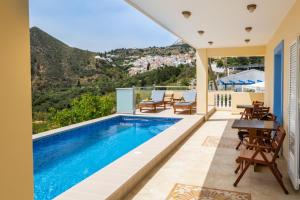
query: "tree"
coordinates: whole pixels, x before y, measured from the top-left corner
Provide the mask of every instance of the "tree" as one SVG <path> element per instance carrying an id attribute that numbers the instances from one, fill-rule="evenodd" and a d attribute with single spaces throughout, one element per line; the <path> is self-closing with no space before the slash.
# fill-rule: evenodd
<path id="1" fill-rule="evenodd" d="M 181 85 L 185 86 L 189 86 L 190 84 L 190 80 L 186 78 L 181 81 Z"/>
<path id="2" fill-rule="evenodd" d="M 77 87 L 81 87 L 80 79 L 77 80 L 77 86 L 76 84 Z"/>
<path id="3" fill-rule="evenodd" d="M 208 72 L 210 75 L 210 76 L 212 79 L 215 89 L 218 90 L 218 86 L 216 80 L 217 79 L 214 72 L 213 71 L 211 65 L 211 59 L 209 59 L 208 64 Z"/>
<path id="4" fill-rule="evenodd" d="M 115 98 L 114 94 L 111 94 L 103 96 L 97 96 L 90 94 L 84 94 L 78 98 L 76 98 L 71 102 L 71 106 L 70 108 L 66 108 L 60 111 L 57 111 L 52 118 L 52 123 L 58 126 L 65 126 L 76 123 L 93 119 L 111 114 L 114 112 L 115 102 Z"/>

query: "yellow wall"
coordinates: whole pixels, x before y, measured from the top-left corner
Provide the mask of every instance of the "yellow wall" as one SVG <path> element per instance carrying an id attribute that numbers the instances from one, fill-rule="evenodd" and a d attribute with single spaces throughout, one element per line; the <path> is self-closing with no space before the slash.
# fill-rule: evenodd
<path id="1" fill-rule="evenodd" d="M 197 71 L 196 75 L 197 85 L 197 114 L 203 114 L 207 113 L 207 109 L 208 105 L 213 105 L 213 97 L 212 93 L 208 94 L 208 58 L 214 57 L 218 57 L 245 56 L 264 56 L 266 52 L 265 46 L 249 46 L 245 47 L 232 47 L 218 48 L 214 48 L 198 49 L 196 54 L 197 62 Z"/>
<path id="2" fill-rule="evenodd" d="M 28 0 L 2 0 L 0 3 L 0 11 L 1 15 L 0 22 L 1 26 L 0 39 L 0 110 L 0 128 L 1 126 L 0 140 L 0 199 L 19 200 L 26 200 L 33 199 L 33 178 L 32 155 L 32 143 L 31 134 L 32 130 L 31 123 L 31 90 L 30 67 L 29 27 L 28 4 Z"/>
<path id="3" fill-rule="evenodd" d="M 245 109 L 239 109 L 238 110 L 237 105 L 248 105 L 252 104 L 253 101 L 260 101 L 264 102 L 264 93 L 245 92 L 224 91 L 223 91 L 212 91 L 208 92 L 208 105 L 214 105 L 214 99 L 216 94 L 231 94 L 231 108 L 215 108 L 218 110 L 227 110 L 232 112 L 232 114 L 239 114 Z"/>
<path id="4" fill-rule="evenodd" d="M 260 101 L 264 102 L 264 93 L 260 93 L 246 92 L 233 92 L 232 95 L 232 114 L 239 114 L 245 109 L 238 109 L 237 106 L 238 105 L 242 104 L 247 105 L 252 104 L 253 101 Z"/>
<path id="5" fill-rule="evenodd" d="M 266 91 L 265 98 L 266 104 L 272 107 L 273 105 L 273 87 L 274 81 L 273 83 L 274 65 L 274 57 L 273 59 L 274 50 L 279 43 L 284 39 L 284 94 L 283 105 L 284 123 L 284 127 L 287 131 L 288 119 L 288 98 L 289 76 L 289 47 L 292 42 L 296 40 L 299 35 L 300 37 L 300 0 L 297 0 L 295 4 L 288 14 L 282 22 L 280 26 L 266 47 L 266 62 L 265 73 Z M 287 156 L 288 145 L 288 141 L 286 138 L 285 142 L 284 155 Z"/>
<path id="6" fill-rule="evenodd" d="M 209 57 L 239 56 L 265 56 L 265 82 L 266 86 L 264 98 L 266 105 L 271 107 L 271 112 L 273 105 L 273 88 L 274 80 L 273 82 L 274 66 L 274 50 L 279 43 L 284 39 L 284 97 L 283 101 L 284 127 L 287 131 L 288 119 L 288 99 L 289 77 L 289 47 L 292 43 L 292 42 L 296 41 L 298 36 L 300 36 L 300 0 L 296 0 L 296 2 L 289 12 L 287 16 L 283 20 L 271 39 L 266 46 L 251 46 L 247 47 L 217 48 L 212 48 L 206 49 L 206 56 Z M 286 138 L 284 146 L 284 152 L 285 158 L 287 155 L 288 145 L 288 141 Z M 209 100 L 211 101 L 211 97 Z M 198 74 L 197 77 L 198 80 Z"/>
<path id="7" fill-rule="evenodd" d="M 196 53 L 196 60 L 197 58 L 196 67 L 196 80 L 197 102 L 196 108 L 198 114 L 202 114 L 206 115 L 208 112 L 208 66 L 207 49 L 198 49 Z"/>
<path id="8" fill-rule="evenodd" d="M 208 58 L 212 57 L 237 56 L 264 56 L 265 54 L 265 46 L 251 46 L 247 47 L 239 47 L 217 48 L 211 48 L 197 49 L 196 55 L 197 61 L 196 73 L 197 87 L 197 113 L 200 114 L 207 114 L 208 110 L 208 105 L 211 104 L 212 98 L 211 100 L 211 96 L 208 95 Z"/>
<path id="9" fill-rule="evenodd" d="M 247 56 L 264 56 L 265 54 L 265 46 L 250 46 L 248 47 L 235 47 L 217 48 L 211 48 L 207 49 L 207 57 L 224 57 Z"/>

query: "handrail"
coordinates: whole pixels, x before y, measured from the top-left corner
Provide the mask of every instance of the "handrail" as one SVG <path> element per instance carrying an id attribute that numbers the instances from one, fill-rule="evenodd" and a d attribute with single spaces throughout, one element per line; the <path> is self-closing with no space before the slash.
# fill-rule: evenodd
<path id="1" fill-rule="evenodd" d="M 151 87 L 150 86 L 146 87 L 133 87 L 136 89 L 153 89 L 155 87 Z"/>
<path id="2" fill-rule="evenodd" d="M 154 87 L 158 87 L 171 88 L 190 88 L 194 86 L 156 86 Z"/>
<path id="3" fill-rule="evenodd" d="M 208 91 L 208 105 L 213 106 L 217 109 L 222 110 L 226 110 L 230 111 L 230 110 L 235 113 L 240 113 L 240 110 L 236 108 L 236 105 L 241 104 L 251 104 L 254 98 L 255 99 L 259 100 L 263 99 L 263 94 L 259 93 L 244 92 L 226 91 L 221 90 L 219 91 Z M 133 91 L 134 91 L 135 101 L 136 104 L 140 103 L 142 100 L 151 98 L 151 92 L 156 89 L 159 90 L 164 90 L 166 91 L 166 95 L 171 95 L 171 93 L 176 94 L 176 97 L 181 96 L 184 92 L 196 88 L 192 86 L 160 86 L 152 85 L 154 86 L 140 87 L 132 87 Z M 124 88 L 120 88 L 117 90 L 123 90 L 124 92 Z M 131 88 L 126 88 L 129 89 Z"/>
<path id="4" fill-rule="evenodd" d="M 194 86 L 147 86 L 145 87 L 136 87 L 134 88 L 138 90 L 147 89 L 156 89 L 165 88 L 166 90 L 170 90 L 174 89 L 174 88 L 178 90 L 178 89 L 189 90 L 197 88 Z"/>

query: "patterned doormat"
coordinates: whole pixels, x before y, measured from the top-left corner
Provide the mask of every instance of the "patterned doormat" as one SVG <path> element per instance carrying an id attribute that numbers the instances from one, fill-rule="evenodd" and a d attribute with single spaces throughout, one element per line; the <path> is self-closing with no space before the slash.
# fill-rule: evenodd
<path id="1" fill-rule="evenodd" d="M 167 198 L 167 200 L 251 200 L 251 194 L 247 193 L 238 192 L 225 190 L 216 189 L 203 187 L 188 185 L 183 184 L 179 184 L 177 183 L 172 190 Z"/>

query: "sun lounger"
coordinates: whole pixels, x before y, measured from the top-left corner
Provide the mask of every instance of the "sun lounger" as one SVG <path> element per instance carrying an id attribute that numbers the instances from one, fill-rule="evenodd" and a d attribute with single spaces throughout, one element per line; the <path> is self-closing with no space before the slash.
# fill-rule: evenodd
<path id="1" fill-rule="evenodd" d="M 177 109 L 186 110 L 188 110 L 191 115 L 192 111 L 192 110 L 196 103 L 196 91 L 192 90 L 191 91 L 187 91 L 183 93 L 183 100 L 182 102 L 178 102 L 174 103 L 173 107 L 174 111 L 175 114 L 177 110 Z"/>
<path id="2" fill-rule="evenodd" d="M 143 101 L 139 103 L 139 108 L 141 113 L 144 110 L 152 110 L 156 112 L 157 111 L 157 107 L 163 107 L 165 109 L 166 106 L 164 101 L 165 91 L 163 90 L 153 90 L 151 94 L 151 100 Z"/>

